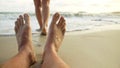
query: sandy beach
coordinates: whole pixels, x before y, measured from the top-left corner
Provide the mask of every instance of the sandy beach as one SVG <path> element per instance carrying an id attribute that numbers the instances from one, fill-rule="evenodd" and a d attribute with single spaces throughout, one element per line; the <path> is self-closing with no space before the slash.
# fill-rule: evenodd
<path id="1" fill-rule="evenodd" d="M 60 48 L 58 53 L 61 58 L 72 68 L 120 68 L 120 25 L 113 25 L 109 26 L 103 26 L 92 30 L 80 31 L 71 32 L 67 32 L 63 41 L 61 48 Z M 0 64 L 4 62 L 12 57 L 17 54 L 17 45 L 15 36 L 0 36 Z M 33 34 L 33 43 L 35 48 L 36 56 L 37 54 L 38 64 L 41 60 L 41 58 L 44 48 L 44 43 L 45 45 L 46 38 L 45 36 L 41 36 L 38 34 Z M 37 65 L 36 63 L 35 65 Z"/>

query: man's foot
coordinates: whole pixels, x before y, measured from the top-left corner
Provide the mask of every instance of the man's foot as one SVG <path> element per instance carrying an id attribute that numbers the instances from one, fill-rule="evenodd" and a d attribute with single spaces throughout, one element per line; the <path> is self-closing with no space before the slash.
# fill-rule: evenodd
<path id="1" fill-rule="evenodd" d="M 45 51 L 49 50 L 52 46 L 53 49 L 55 49 L 55 51 L 59 51 L 58 50 L 63 40 L 66 29 L 65 30 L 66 25 L 66 21 L 65 21 L 64 17 L 60 17 L 60 15 L 61 14 L 58 13 L 54 14 L 49 30 L 48 35 L 48 36 L 45 48 Z"/>
<path id="2" fill-rule="evenodd" d="M 16 37 L 18 45 L 18 51 L 20 52 L 24 52 L 27 56 L 28 54 L 29 59 L 30 57 L 31 64 L 34 64 L 36 61 L 35 55 L 32 44 L 32 35 L 30 25 L 30 18 L 28 14 L 24 14 L 24 18 L 21 14 L 15 23 L 15 29 Z"/>
<path id="3" fill-rule="evenodd" d="M 53 16 L 51 24 L 49 30 L 47 40 L 46 42 L 44 51 L 42 60 L 41 64 L 41 68 L 68 68 L 66 63 L 57 55 L 57 52 L 63 40 L 66 29 L 65 30 L 66 25 L 66 21 L 65 21 L 64 17 L 60 17 L 60 14 L 59 13 L 55 13 L 57 14 L 53 14 L 55 15 Z"/>

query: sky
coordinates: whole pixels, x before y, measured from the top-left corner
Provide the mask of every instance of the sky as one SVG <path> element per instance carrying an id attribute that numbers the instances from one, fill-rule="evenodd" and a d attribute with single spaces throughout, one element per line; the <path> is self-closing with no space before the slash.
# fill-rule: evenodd
<path id="1" fill-rule="evenodd" d="M 60 12 L 58 11 L 63 12 L 76 12 L 83 11 L 91 13 L 95 13 L 108 12 L 113 12 L 120 11 L 120 0 L 51 0 L 50 3 L 50 11 L 53 12 Z M 0 0 L 0 12 L 34 12 L 34 5 L 33 0 Z"/>

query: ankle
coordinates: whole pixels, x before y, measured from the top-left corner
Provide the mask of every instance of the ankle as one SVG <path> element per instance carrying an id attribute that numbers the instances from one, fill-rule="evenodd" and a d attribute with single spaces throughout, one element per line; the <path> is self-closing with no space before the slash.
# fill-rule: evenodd
<path id="1" fill-rule="evenodd" d="M 32 48 L 26 48 L 22 50 L 18 53 L 22 55 L 20 56 L 24 56 L 26 62 L 28 62 L 30 66 L 34 64 L 36 61 L 35 56 L 34 58 L 34 54 L 31 49 Z"/>
<path id="2" fill-rule="evenodd" d="M 56 49 L 54 46 L 54 44 L 50 44 L 52 45 L 45 45 L 44 53 L 44 57 L 48 55 L 57 54 Z"/>
<path id="3" fill-rule="evenodd" d="M 47 42 L 47 44 L 45 44 L 45 50 L 43 51 L 52 52 L 56 52 L 56 48 L 54 43 L 53 42 L 52 44 L 51 41 Z"/>
<path id="4" fill-rule="evenodd" d="M 26 42 L 21 44 L 20 43 L 18 50 L 20 52 L 26 50 L 26 52 L 30 51 L 31 50 L 30 46 L 33 46 L 31 44 L 33 43 L 29 42 Z"/>

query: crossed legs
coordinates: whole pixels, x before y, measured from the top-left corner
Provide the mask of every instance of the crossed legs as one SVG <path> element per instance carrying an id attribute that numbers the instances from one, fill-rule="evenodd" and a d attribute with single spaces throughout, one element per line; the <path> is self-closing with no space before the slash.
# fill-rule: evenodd
<path id="1" fill-rule="evenodd" d="M 33 64 L 36 62 L 35 54 L 32 46 L 32 40 L 30 24 L 30 16 L 29 18 L 28 14 L 24 14 L 24 18 L 21 14 L 15 23 L 15 29 L 16 37 L 18 45 L 18 51 L 19 51 L 17 55 L 9 60 L 3 64 L 2 68 L 28 68 Z M 64 37 L 65 31 L 65 25 L 66 25 L 64 17 L 60 17 L 59 13 L 56 13 L 53 17 L 49 30 L 47 40 L 45 46 L 43 57 L 43 62 L 40 67 L 43 68 L 68 68 L 68 65 L 58 56 L 57 52 L 61 44 Z M 58 20 L 58 24 L 57 22 Z"/>
<path id="2" fill-rule="evenodd" d="M 49 11 L 50 10 L 49 7 L 50 0 L 34 0 L 35 10 L 36 16 L 40 27 L 41 28 L 37 30 L 42 30 L 41 34 L 44 35 L 48 34 L 47 33 L 47 29 L 46 31 L 48 25 L 48 21 L 49 15 L 50 14 Z"/>

